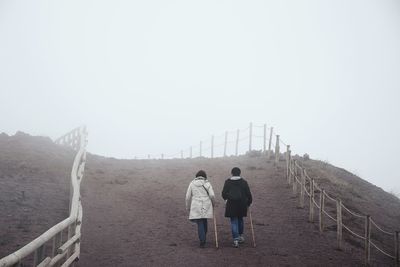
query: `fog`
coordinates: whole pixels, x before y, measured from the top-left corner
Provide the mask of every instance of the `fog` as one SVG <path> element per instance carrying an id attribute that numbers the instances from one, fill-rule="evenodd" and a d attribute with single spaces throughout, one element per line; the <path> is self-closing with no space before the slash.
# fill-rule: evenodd
<path id="1" fill-rule="evenodd" d="M 86 124 L 89 132 L 89 152 L 120 158 L 131 158 L 147 155 L 174 154 L 214 134 L 223 134 L 225 130 L 234 130 L 247 127 L 250 123 L 272 125 L 294 152 L 300 154 L 308 153 L 312 158 L 324 160 L 344 168 L 389 191 L 400 192 L 398 165 L 400 97 L 400 1 L 139 1 L 4 1 L 0 2 L 0 132 L 12 134 L 19 130 L 36 135 L 45 135 L 54 138 L 81 124 Z"/>

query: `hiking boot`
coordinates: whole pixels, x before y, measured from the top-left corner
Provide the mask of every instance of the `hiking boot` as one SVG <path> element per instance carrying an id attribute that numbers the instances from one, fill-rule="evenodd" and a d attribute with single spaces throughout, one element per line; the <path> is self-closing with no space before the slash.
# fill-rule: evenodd
<path id="1" fill-rule="evenodd" d="M 239 248 L 239 241 L 238 240 L 234 240 L 233 246 L 236 248 Z"/>
<path id="2" fill-rule="evenodd" d="M 238 241 L 241 245 L 242 242 L 243 244 L 245 240 L 243 236 L 241 235 L 240 234 Z"/>

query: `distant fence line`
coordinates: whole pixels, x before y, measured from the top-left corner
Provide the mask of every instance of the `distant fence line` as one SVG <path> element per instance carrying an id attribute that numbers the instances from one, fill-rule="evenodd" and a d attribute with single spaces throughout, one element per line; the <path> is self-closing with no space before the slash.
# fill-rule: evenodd
<path id="1" fill-rule="evenodd" d="M 274 133 L 273 127 L 267 127 L 267 124 L 259 125 L 250 123 L 248 127 L 235 130 L 227 131 L 218 135 L 212 135 L 208 138 L 201 140 L 196 146 L 190 146 L 185 149 L 183 149 L 174 154 L 149 154 L 141 156 L 135 156 L 135 159 L 179 159 L 201 157 L 208 157 L 210 158 L 232 156 L 237 156 L 253 150 L 258 150 L 271 156 L 277 151 L 276 144 L 279 146 L 279 136 Z"/>
<path id="2" fill-rule="evenodd" d="M 367 265 L 370 263 L 371 251 L 371 246 L 377 250 L 377 251 L 393 260 L 396 267 L 400 266 L 400 243 L 399 231 L 392 232 L 384 230 L 381 226 L 377 225 L 370 215 L 360 214 L 352 211 L 343 204 L 340 198 L 335 198 L 330 195 L 316 183 L 314 178 L 312 178 L 308 175 L 306 170 L 298 161 L 293 159 L 291 153 L 290 146 L 286 145 L 287 149 L 286 154 L 286 175 L 288 184 L 293 186 L 293 193 L 298 194 L 298 186 L 300 186 L 300 199 L 299 206 L 304 209 L 305 203 L 305 195 L 309 196 L 309 221 L 314 223 L 314 207 L 318 208 L 319 220 L 319 229 L 321 233 L 324 231 L 324 224 L 325 220 L 324 216 L 336 223 L 337 241 L 337 245 L 338 249 L 342 249 L 342 245 L 343 229 L 353 236 L 364 241 L 365 256 L 364 260 Z M 380 232 L 385 235 L 393 238 L 393 247 L 391 252 L 386 251 L 377 245 L 371 238 L 371 228 L 374 227 Z M 363 233 L 357 233 L 348 226 L 343 223 L 343 211 L 357 218 L 364 220 L 364 226 Z M 336 205 L 336 214 L 330 214 L 328 210 L 325 209 L 326 205 L 326 200 L 330 201 Z M 319 193 L 319 198 L 316 198 L 315 192 Z"/>
<path id="3" fill-rule="evenodd" d="M 80 190 L 80 184 L 82 180 L 85 166 L 86 158 L 87 132 L 85 126 L 75 129 L 56 140 L 55 143 L 70 147 L 77 152 L 73 164 L 71 174 L 70 204 L 69 207 L 69 217 L 52 227 L 44 233 L 20 249 L 5 257 L 0 260 L 0 267 L 17 266 L 24 266 L 27 261 L 33 261 L 33 266 L 43 267 L 52 266 L 69 266 L 79 259 L 80 253 L 81 223 L 82 225 L 82 210 Z"/>

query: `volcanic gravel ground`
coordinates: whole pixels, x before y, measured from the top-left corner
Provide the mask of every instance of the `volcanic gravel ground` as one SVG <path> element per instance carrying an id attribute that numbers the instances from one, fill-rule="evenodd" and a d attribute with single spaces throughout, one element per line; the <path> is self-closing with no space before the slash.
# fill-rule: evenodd
<path id="1" fill-rule="evenodd" d="M 357 266 L 362 264 L 363 251 L 346 243 L 343 251 L 335 250 L 335 232 L 327 230 L 322 236 L 318 231 L 317 224 L 307 223 L 308 210 L 298 208 L 298 197 L 293 196 L 291 190 L 286 184 L 282 161 L 277 167 L 262 158 L 239 157 L 224 159 L 165 160 L 133 161 L 89 159 L 85 179 L 83 183 L 84 190 L 83 197 L 84 214 L 82 248 L 79 266 L 189 266 L 230 266 L 234 264 L 238 266 Z M 254 197 L 252 209 L 255 236 L 257 247 L 253 248 L 249 219 L 245 218 L 245 234 L 246 242 L 239 249 L 233 248 L 229 222 L 224 216 L 224 204 L 220 195 L 224 182 L 233 166 L 239 166 L 242 170 L 242 176 L 248 180 Z M 206 249 L 199 248 L 196 225 L 188 221 L 184 203 L 184 198 L 188 184 L 199 169 L 204 169 L 207 173 L 217 196 L 217 227 L 220 249 L 215 249 L 213 223 L 210 219 Z"/>

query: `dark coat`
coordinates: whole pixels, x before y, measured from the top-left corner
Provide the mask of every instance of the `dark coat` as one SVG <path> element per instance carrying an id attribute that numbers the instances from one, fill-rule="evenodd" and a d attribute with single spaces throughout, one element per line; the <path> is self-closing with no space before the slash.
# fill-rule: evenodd
<path id="1" fill-rule="evenodd" d="M 225 181 L 222 193 L 222 199 L 227 200 L 225 212 L 225 217 L 247 217 L 247 211 L 248 207 L 252 204 L 252 197 L 247 181 L 242 178 L 236 180 L 228 179 Z"/>

